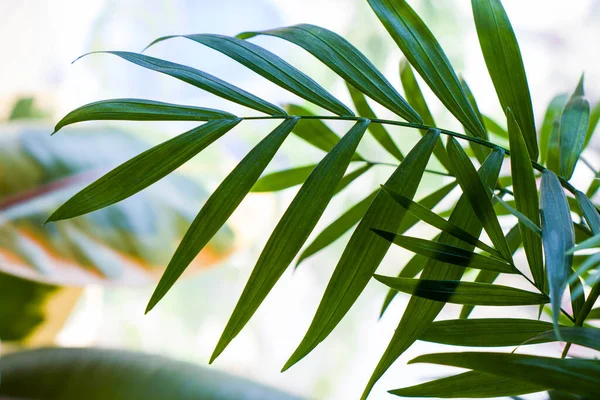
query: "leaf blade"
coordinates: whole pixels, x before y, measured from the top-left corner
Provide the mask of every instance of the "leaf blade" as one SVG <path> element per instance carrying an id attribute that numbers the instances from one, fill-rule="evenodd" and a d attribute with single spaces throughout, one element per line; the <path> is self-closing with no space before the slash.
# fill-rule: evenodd
<path id="1" fill-rule="evenodd" d="M 583 150 L 586 137 L 589 119 L 590 109 L 588 100 L 583 97 L 583 75 L 578 86 L 573 94 L 572 94 L 563 111 L 560 122 L 559 146 L 560 156 L 560 176 L 565 179 L 570 179 L 574 171 L 580 155 Z"/>

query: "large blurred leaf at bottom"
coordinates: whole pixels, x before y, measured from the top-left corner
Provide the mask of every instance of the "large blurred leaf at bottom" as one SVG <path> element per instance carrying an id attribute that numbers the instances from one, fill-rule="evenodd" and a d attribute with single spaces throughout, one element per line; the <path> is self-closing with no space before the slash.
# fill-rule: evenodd
<path id="1" fill-rule="evenodd" d="M 299 397 L 229 374 L 203 368 L 194 364 L 169 359 L 165 357 L 117 350 L 82 348 L 45 348 L 36 350 L 4 355 L 0 367 L 2 375 L 2 384 L 0 388 L 0 397 L 42 400 L 109 400 L 164 400 L 168 399 L 187 400 L 293 400 Z"/>

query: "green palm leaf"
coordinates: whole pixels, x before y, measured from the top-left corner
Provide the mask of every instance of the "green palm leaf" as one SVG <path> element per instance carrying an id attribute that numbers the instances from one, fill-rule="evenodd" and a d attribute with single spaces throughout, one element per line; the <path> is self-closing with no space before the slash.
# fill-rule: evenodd
<path id="1" fill-rule="evenodd" d="M 559 160 L 560 164 L 560 176 L 565 179 L 570 179 L 574 171 L 580 155 L 583 150 L 587 133 L 590 110 L 589 101 L 584 97 L 583 84 L 583 75 L 577 87 L 567 103 L 561 117 L 560 124 L 559 144 L 560 156 Z"/>

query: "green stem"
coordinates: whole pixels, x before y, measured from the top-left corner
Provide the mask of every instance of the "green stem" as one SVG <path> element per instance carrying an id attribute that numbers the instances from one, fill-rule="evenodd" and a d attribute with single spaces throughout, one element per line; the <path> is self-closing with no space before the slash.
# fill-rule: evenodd
<path id="1" fill-rule="evenodd" d="M 374 123 L 384 124 L 411 128 L 423 130 L 436 129 L 440 131 L 440 133 L 477 144 L 492 149 L 499 149 L 504 151 L 506 155 L 510 155 L 510 150 L 498 145 L 485 140 L 473 137 L 442 128 L 433 127 L 428 125 L 412 123 L 376 118 L 373 118 L 369 120 Z M 321 116 L 314 115 L 310 116 L 275 116 L 253 117 L 239 117 L 240 119 L 245 120 L 285 119 L 295 117 L 303 119 L 334 120 L 338 120 L 355 121 L 369 119 L 367 118 L 352 116 Z M 573 194 L 577 191 L 569 182 L 560 177 L 558 177 L 563 187 Z M 541 172 L 545 171 L 548 169 L 536 162 L 531 160 L 533 168 Z"/>

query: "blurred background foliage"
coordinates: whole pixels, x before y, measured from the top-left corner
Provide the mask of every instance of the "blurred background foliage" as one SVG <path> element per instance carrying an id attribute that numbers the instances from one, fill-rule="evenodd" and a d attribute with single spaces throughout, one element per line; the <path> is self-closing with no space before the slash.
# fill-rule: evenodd
<path id="1" fill-rule="evenodd" d="M 49 211 L 93 177 L 85 174 L 117 164 L 151 145 L 188 129 L 191 124 L 135 123 L 92 123 L 66 129 L 61 135 L 50 138 L 51 125 L 73 108 L 95 100 L 114 97 L 138 97 L 240 111 L 221 100 L 175 80 L 146 71 L 112 57 L 97 55 L 69 65 L 78 55 L 95 50 L 140 50 L 154 38 L 169 34 L 210 32 L 228 34 L 305 22 L 321 25 L 343 35 L 360 49 L 399 87 L 398 68 L 401 54 L 363 0 L 308 0 L 301 2 L 270 0 L 162 0 L 121 2 L 116 0 L 56 1 L 27 0 L 0 4 L 0 52 L 7 55 L 0 78 L 0 120 L 9 121 L 0 126 L 0 296 L 10 296 L 12 307 L 0 306 L 0 322 L 14 318 L 13 305 L 27 301 L 30 321 L 0 334 L 1 339 L 23 339 L 37 330 L 40 343 L 54 337 L 59 344 L 118 346 L 164 354 L 205 364 L 265 241 L 297 189 L 249 196 L 231 219 L 231 229 L 220 236 L 209 259 L 220 264 L 180 282 L 154 312 L 143 317 L 143 310 L 154 286 L 142 282 L 170 257 L 176 243 L 210 191 L 265 132 L 263 123 L 248 124 L 227 136 L 182 168 L 177 178 L 156 185 L 122 203 L 75 220 L 41 228 Z M 407 297 L 391 305 L 386 317 L 377 323 L 376 314 L 386 290 L 372 284 L 328 341 L 303 362 L 282 376 L 278 370 L 303 333 L 299 328 L 309 322 L 345 240 L 340 240 L 335 247 L 305 261 L 298 271 L 286 274 L 251 322 L 214 367 L 317 398 L 345 399 L 360 391 L 405 306 Z M 522 49 L 538 125 L 549 100 L 557 93 L 571 91 L 583 70 L 586 74 L 586 93 L 594 104 L 600 95 L 600 54 L 589 47 L 600 34 L 600 0 L 570 2 L 504 0 Z M 503 122 L 503 116 L 481 55 L 468 1 L 417 0 L 410 2 L 434 32 L 458 72 L 466 78 L 483 113 Z M 151 55 L 198 67 L 279 104 L 298 102 L 297 98 L 215 52 L 182 40 L 151 49 Z M 288 43 L 267 38 L 256 40 L 309 74 L 339 98 L 349 100 L 345 87 L 326 67 Z M 373 399 L 386 398 L 385 388 L 407 386 L 442 374 L 433 366 L 412 366 L 408 376 L 405 362 L 397 362 L 372 394 Z M 267 171 L 274 171 L 318 161 L 323 154 L 291 136 Z M 372 191 L 389 171 L 373 168 L 332 202 L 330 210 L 343 208 Z M 66 180 L 68 191 L 55 190 L 36 197 L 31 208 L 10 208 L 15 195 L 30 194 Z M 461 129 L 428 90 L 424 93 L 439 126 Z M 379 269 L 383 274 L 394 273 L 407 252 L 394 248 Z M 389 157 L 367 136 L 359 151 L 384 160 Z M 441 177 L 429 176 L 422 184 L 417 198 L 421 198 L 440 186 Z M 423 351 L 434 352 L 440 345 L 419 342 L 403 356 L 404 361 Z M 589 144 L 587 157 L 598 171 L 600 142 Z M 404 152 L 416 142 L 418 135 L 408 134 L 396 143 Z M 572 182 L 589 182 L 591 172 L 578 168 Z M 52 309 L 62 310 L 50 326 L 39 325 Z M 338 216 L 331 211 L 323 216 L 315 233 Z M 56 289 L 56 284 L 87 284 L 85 289 Z M 3 288 L 23 286 L 21 299 Z M 390 113 L 374 105 L 376 113 L 385 119 Z M 541 347 L 560 354 L 558 343 Z M 113 283 L 138 284 L 133 290 Z M 35 285 L 14 275 L 38 281 Z M 18 31 L 20 40 L 10 40 Z M 394 136 L 403 130 L 390 129 Z"/>

